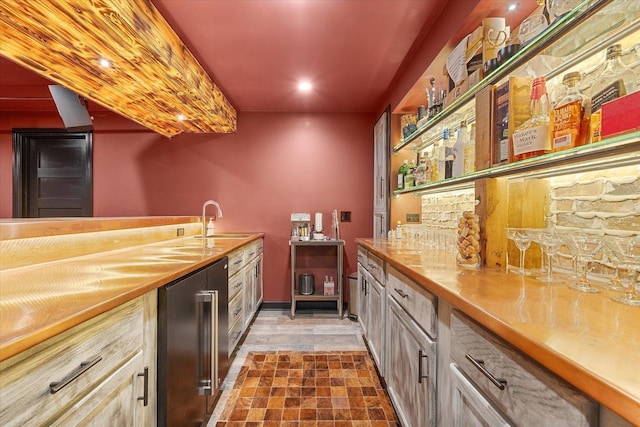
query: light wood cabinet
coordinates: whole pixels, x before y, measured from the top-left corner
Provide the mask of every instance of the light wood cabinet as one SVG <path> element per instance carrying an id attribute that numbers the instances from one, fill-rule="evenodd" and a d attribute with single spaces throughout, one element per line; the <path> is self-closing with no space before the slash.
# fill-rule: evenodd
<path id="1" fill-rule="evenodd" d="M 574 388 L 475 323 L 459 312 L 454 311 L 451 320 L 451 358 L 457 369 L 452 377 L 456 378 L 462 373 L 470 384 L 463 385 L 457 384 L 452 399 L 457 402 L 455 425 L 462 425 L 474 416 L 475 408 L 484 399 L 512 425 L 598 426 L 598 404 L 591 400 Z"/>
<path id="2" fill-rule="evenodd" d="M 156 295 L 155 291 L 102 314 L 0 363 L 0 424 L 6 426 L 68 425 L 89 424 L 105 425 L 142 426 L 153 425 L 155 418 L 155 353 Z"/>
<path id="3" fill-rule="evenodd" d="M 390 293 L 387 297 L 386 344 L 385 352 L 386 358 L 385 378 L 387 385 L 387 389 L 403 426 L 413 427 L 436 426 L 436 375 L 437 363 L 436 344 L 412 318 Z"/>
<path id="4" fill-rule="evenodd" d="M 373 280 L 371 276 L 366 269 L 361 263 L 358 263 L 358 321 L 361 327 L 364 336 L 368 336 L 368 320 L 369 314 L 368 289 L 370 285 L 369 283 Z"/>
<path id="5" fill-rule="evenodd" d="M 358 258 L 358 280 L 360 287 L 360 291 L 358 297 L 359 321 L 362 327 L 364 336 L 369 346 L 369 349 L 378 368 L 380 375 L 384 377 L 384 361 L 386 312 L 385 267 L 384 261 L 372 254 L 364 254 L 359 251 Z"/>

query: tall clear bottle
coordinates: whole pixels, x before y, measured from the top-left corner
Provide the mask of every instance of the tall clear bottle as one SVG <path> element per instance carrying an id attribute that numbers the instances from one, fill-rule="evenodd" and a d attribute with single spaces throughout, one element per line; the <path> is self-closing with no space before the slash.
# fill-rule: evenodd
<path id="1" fill-rule="evenodd" d="M 556 104 L 551 113 L 550 119 L 552 128 L 552 149 L 554 152 L 584 145 L 589 142 L 589 128 L 591 112 L 591 99 L 585 95 L 579 90 L 578 86 L 581 76 L 579 72 L 572 72 L 567 74 L 563 77 L 564 91 L 564 95 Z"/>
<path id="2" fill-rule="evenodd" d="M 453 145 L 453 154 L 452 177 L 457 177 L 462 176 L 465 172 L 465 148 L 468 142 L 467 124 L 464 120 L 460 122 L 460 126 L 457 131 L 457 136 L 454 144 Z"/>
<path id="3" fill-rule="evenodd" d="M 467 174 L 475 172 L 475 161 L 476 157 L 475 150 L 476 128 L 476 124 L 472 122 L 471 129 L 467 143 L 464 149 L 464 173 Z"/>
<path id="4" fill-rule="evenodd" d="M 454 158 L 453 147 L 456 141 L 450 137 L 450 130 L 446 127 L 443 132 L 443 142 L 445 159 L 444 168 L 444 179 L 450 179 L 453 175 L 453 162 Z"/>
<path id="5" fill-rule="evenodd" d="M 405 188 L 405 176 L 408 170 L 408 160 L 405 159 L 403 163 L 398 170 L 397 179 L 397 190 L 401 190 Z"/>
<path id="6" fill-rule="evenodd" d="M 514 160 L 518 161 L 538 156 L 547 153 L 551 152 L 550 131 L 550 120 L 549 122 L 550 110 L 549 99 L 547 94 L 545 77 L 538 77 L 533 80 L 531 95 L 531 118 L 516 129 L 513 134 L 513 148 Z"/>

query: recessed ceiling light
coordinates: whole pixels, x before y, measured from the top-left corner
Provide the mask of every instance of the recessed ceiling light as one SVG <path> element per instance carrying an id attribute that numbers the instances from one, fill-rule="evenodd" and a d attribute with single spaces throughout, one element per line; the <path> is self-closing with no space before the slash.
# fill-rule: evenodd
<path id="1" fill-rule="evenodd" d="M 178 118 L 178 120 L 182 122 L 183 121 L 185 120 L 185 116 L 183 114 L 179 114 L 177 118 Z"/>
<path id="2" fill-rule="evenodd" d="M 308 81 L 303 81 L 298 84 L 298 88 L 300 91 L 307 92 L 311 90 L 312 88 L 312 86 L 310 82 Z"/>
<path id="3" fill-rule="evenodd" d="M 100 65 L 105 68 L 109 68 L 111 65 L 110 61 L 104 58 L 100 58 L 99 61 Z"/>
<path id="4" fill-rule="evenodd" d="M 519 4 L 517 3 L 513 3 L 509 5 L 507 9 L 509 11 L 513 11 L 517 9 Z"/>

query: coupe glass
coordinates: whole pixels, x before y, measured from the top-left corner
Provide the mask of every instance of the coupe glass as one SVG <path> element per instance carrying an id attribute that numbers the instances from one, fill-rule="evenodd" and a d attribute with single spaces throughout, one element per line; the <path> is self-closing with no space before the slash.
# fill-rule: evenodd
<path id="1" fill-rule="evenodd" d="M 615 301 L 632 306 L 640 306 L 640 294 L 636 288 L 638 281 L 637 277 L 640 269 L 640 236 L 628 238 L 619 243 L 618 249 L 616 253 L 620 256 L 621 263 L 627 271 L 626 289 L 623 295 L 611 298 Z"/>
<path id="2" fill-rule="evenodd" d="M 602 285 L 603 288 L 616 291 L 624 291 L 625 289 L 620 278 L 620 267 L 622 256 L 618 253 L 620 249 L 620 245 L 624 240 L 624 238 L 612 236 L 606 236 L 603 241 L 603 251 L 614 267 L 614 275 L 607 283 Z"/>
<path id="3" fill-rule="evenodd" d="M 587 271 L 589 263 L 594 260 L 595 256 L 599 253 L 602 247 L 602 238 L 597 236 L 587 235 L 580 233 L 563 233 L 563 239 L 569 248 L 576 256 L 578 275 L 578 281 L 569 287 L 573 289 L 587 293 L 596 293 L 601 292 L 589 282 L 587 276 Z"/>
<path id="4" fill-rule="evenodd" d="M 546 283 L 562 283 L 563 280 L 553 277 L 553 257 L 558 253 L 560 248 L 564 241 L 551 230 L 544 230 L 539 233 L 538 242 L 547 258 L 547 275 L 538 277 L 537 280 Z"/>
<path id="5" fill-rule="evenodd" d="M 519 268 L 511 268 L 510 270 L 517 274 L 526 275 L 527 273 L 525 269 L 525 254 L 531 243 L 531 237 L 529 233 L 529 229 L 525 228 L 507 228 L 507 235 L 508 239 L 512 240 L 520 252 L 519 261 Z"/>

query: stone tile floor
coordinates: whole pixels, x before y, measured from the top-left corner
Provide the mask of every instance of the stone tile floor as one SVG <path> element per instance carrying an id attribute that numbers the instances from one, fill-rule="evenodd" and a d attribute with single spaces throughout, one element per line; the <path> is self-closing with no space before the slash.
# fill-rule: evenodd
<path id="1" fill-rule="evenodd" d="M 232 388 L 249 352 L 254 351 L 276 351 L 280 350 L 301 351 L 367 351 L 362 336 L 362 332 L 358 322 L 350 320 L 345 313 L 344 319 L 339 319 L 335 310 L 297 310 L 295 320 L 290 319 L 290 310 L 261 310 L 257 315 L 244 341 L 237 351 L 229 372 L 222 386 L 222 392 L 207 426 L 214 427 L 225 406 Z"/>

